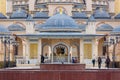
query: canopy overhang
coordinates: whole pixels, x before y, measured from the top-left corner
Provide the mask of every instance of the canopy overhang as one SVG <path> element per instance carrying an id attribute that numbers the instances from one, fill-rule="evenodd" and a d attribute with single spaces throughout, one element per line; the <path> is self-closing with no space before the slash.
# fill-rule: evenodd
<path id="1" fill-rule="evenodd" d="M 56 32 L 56 33 L 51 32 L 53 33 L 47 32 L 42 32 L 44 33 L 31 34 L 27 34 L 17 35 L 17 36 L 31 38 L 31 37 L 34 38 L 94 38 L 106 36 L 103 34 L 90 34 L 76 33 L 69 33 L 65 32 L 67 33 L 61 33 L 63 32 L 59 33 Z"/>

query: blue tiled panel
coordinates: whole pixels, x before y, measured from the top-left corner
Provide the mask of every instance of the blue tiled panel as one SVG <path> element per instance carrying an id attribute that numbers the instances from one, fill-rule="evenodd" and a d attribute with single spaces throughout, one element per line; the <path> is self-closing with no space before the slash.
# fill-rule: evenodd
<path id="1" fill-rule="evenodd" d="M 39 8 L 46 8 L 46 5 L 42 4 L 37 4 L 36 7 Z"/>
<path id="2" fill-rule="evenodd" d="M 79 28 L 79 27 L 74 20 L 74 19 L 71 18 L 71 17 L 64 14 L 57 14 L 53 16 L 48 19 L 45 24 L 42 25 L 42 29 L 43 27 L 46 28 Z"/>
<path id="3" fill-rule="evenodd" d="M 25 10 L 18 10 L 14 12 L 13 13 L 10 17 L 12 19 L 25 19 L 29 16 L 28 15 Z"/>
<path id="4" fill-rule="evenodd" d="M 9 32 L 7 28 L 6 28 L 2 25 L 0 25 L 0 33 L 4 33 Z"/>
<path id="5" fill-rule="evenodd" d="M 7 19 L 7 17 L 1 13 L 0 14 L 0 19 Z"/>
<path id="6" fill-rule="evenodd" d="M 40 37 L 56 37 L 54 38 L 61 37 L 66 37 L 64 38 L 68 37 L 72 37 L 70 38 L 77 37 L 75 38 L 82 37 L 90 37 L 101 36 L 105 36 L 102 34 L 86 34 L 75 32 L 77 33 L 73 32 L 42 32 L 38 34 L 22 34 L 17 36 L 27 36 Z"/>
<path id="7" fill-rule="evenodd" d="M 99 31 L 112 31 L 113 29 L 113 27 L 111 25 L 107 24 L 103 24 L 99 26 L 99 28 L 98 26 L 96 30 Z"/>
<path id="8" fill-rule="evenodd" d="M 94 15 L 95 19 L 110 19 L 111 17 L 108 12 L 102 9 L 97 9 L 96 11 L 95 9 Z"/>
<path id="9" fill-rule="evenodd" d="M 116 19 L 120 19 L 120 13 L 116 15 L 115 18 Z"/>
<path id="10" fill-rule="evenodd" d="M 86 30 L 86 24 L 80 24 L 79 27 L 79 29 L 84 30 Z"/>
<path id="11" fill-rule="evenodd" d="M 88 19 L 87 14 L 84 12 L 73 12 L 72 18 L 73 17 L 74 18 L 87 19 Z"/>
<path id="12" fill-rule="evenodd" d="M 44 12 L 36 12 L 33 17 L 34 19 L 45 18 L 49 18 L 48 14 Z"/>
<path id="13" fill-rule="evenodd" d="M 9 26 L 8 25 L 8 30 L 11 31 L 24 31 L 26 29 L 18 24 L 13 24 Z"/>
<path id="14" fill-rule="evenodd" d="M 88 22 L 96 22 L 96 20 L 92 14 L 88 19 Z"/>
<path id="15" fill-rule="evenodd" d="M 118 27 L 114 28 L 112 32 L 116 33 L 120 33 L 120 26 L 116 26 Z"/>
<path id="16" fill-rule="evenodd" d="M 33 21 L 33 17 L 30 15 L 29 14 L 26 20 L 29 21 Z"/>

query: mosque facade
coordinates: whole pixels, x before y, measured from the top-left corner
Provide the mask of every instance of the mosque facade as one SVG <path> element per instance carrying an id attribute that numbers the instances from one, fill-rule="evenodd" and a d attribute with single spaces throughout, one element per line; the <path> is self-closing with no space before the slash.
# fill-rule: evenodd
<path id="1" fill-rule="evenodd" d="M 111 5 L 115 3 L 114 0 L 109 0 L 112 2 L 105 2 L 106 0 L 101 1 L 102 5 L 94 5 L 94 4 L 90 5 L 88 1 L 93 1 L 91 0 L 39 0 L 22 0 L 18 2 L 13 0 L 7 0 L 7 4 L 10 4 L 9 6 L 7 5 L 7 13 L 6 15 L 0 14 L 0 25 L 1 31 L 6 31 L 3 27 L 5 28 L 15 36 L 16 36 L 16 40 L 19 44 L 19 45 L 15 47 L 11 44 L 10 53 L 10 60 L 12 60 L 16 59 L 18 65 L 21 64 L 31 64 L 35 65 L 40 63 L 41 61 L 41 56 L 42 54 L 45 58 L 45 63 L 58 63 L 62 61 L 66 63 L 70 63 L 74 62 L 71 60 L 76 59 L 77 63 L 81 63 L 90 64 L 93 58 L 97 59 L 99 55 L 103 59 L 107 57 L 105 56 L 110 56 L 110 57 L 112 61 L 113 49 L 113 45 L 109 45 L 107 48 L 104 44 L 105 40 L 111 40 L 105 36 L 109 35 L 112 32 L 118 28 L 117 31 L 120 27 L 120 14 L 115 14 L 114 10 L 110 8 L 109 7 L 108 3 L 112 4 Z M 116 57 L 115 61 L 120 61 L 120 50 L 119 43 L 116 48 L 116 52 L 115 53 Z M 1 61 L 3 61 L 4 57 L 4 44 L 1 42 L 0 52 Z M 9 57 L 8 54 L 8 50 L 7 53 L 7 57 Z M 97 4 L 98 1 L 96 0 L 96 4 Z"/>

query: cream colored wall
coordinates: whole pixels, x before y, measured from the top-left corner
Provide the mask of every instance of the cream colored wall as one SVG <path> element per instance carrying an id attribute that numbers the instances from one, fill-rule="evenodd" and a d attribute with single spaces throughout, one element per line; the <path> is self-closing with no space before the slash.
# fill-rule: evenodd
<path id="1" fill-rule="evenodd" d="M 35 1 L 37 0 L 29 0 L 29 11 L 34 11 L 35 9 Z"/>
<path id="2" fill-rule="evenodd" d="M 92 0 L 86 0 L 86 10 L 88 11 L 92 11 Z"/>
<path id="3" fill-rule="evenodd" d="M 13 1 L 11 0 L 7 0 L 6 5 L 6 13 L 12 13 L 13 11 Z"/>
<path id="4" fill-rule="evenodd" d="M 17 41 L 19 42 L 18 49 L 18 56 L 23 56 L 23 47 L 22 40 L 19 38 Z"/>
<path id="5" fill-rule="evenodd" d="M 92 40 L 92 58 L 95 58 L 95 60 L 98 56 L 98 38 L 97 40 L 96 38 Z"/>
<path id="6" fill-rule="evenodd" d="M 49 54 L 49 45 L 47 45 L 43 47 L 43 53 L 42 53 L 45 57 L 47 53 L 47 57 Z"/>
<path id="7" fill-rule="evenodd" d="M 77 48 L 77 46 L 73 45 L 72 48 L 72 54 L 71 52 L 72 57 L 78 57 L 79 52 Z"/>
<path id="8" fill-rule="evenodd" d="M 0 0 L 0 12 L 4 14 L 5 16 L 6 12 L 6 0 Z"/>
<path id="9" fill-rule="evenodd" d="M 114 13 L 115 11 L 115 1 L 114 0 L 110 0 L 109 3 L 109 11 L 110 13 Z"/>
<path id="10" fill-rule="evenodd" d="M 80 50 L 79 54 L 80 52 L 80 63 L 84 63 L 84 45 L 83 41 L 84 43 L 83 39 L 80 39 L 79 43 L 80 41 L 79 45 L 80 44 L 79 50 Z"/>
<path id="11" fill-rule="evenodd" d="M 116 14 L 120 13 L 120 0 L 115 0 L 115 12 Z"/>
<path id="12" fill-rule="evenodd" d="M 120 61 L 120 42 L 116 47 L 116 60 L 119 61 Z"/>
<path id="13" fill-rule="evenodd" d="M 96 34 L 96 22 L 89 22 L 86 28 L 86 34 Z"/>
<path id="14" fill-rule="evenodd" d="M 48 4 L 49 17 L 50 16 L 52 16 L 53 15 L 56 8 L 58 7 L 62 7 L 66 9 L 68 15 L 71 16 L 73 14 L 71 13 L 73 5 L 71 4 L 66 5 L 62 4 L 58 5 L 60 4 Z"/>
<path id="15" fill-rule="evenodd" d="M 31 22 L 26 22 L 26 34 L 30 34 L 35 32 L 34 28 L 34 24 Z"/>

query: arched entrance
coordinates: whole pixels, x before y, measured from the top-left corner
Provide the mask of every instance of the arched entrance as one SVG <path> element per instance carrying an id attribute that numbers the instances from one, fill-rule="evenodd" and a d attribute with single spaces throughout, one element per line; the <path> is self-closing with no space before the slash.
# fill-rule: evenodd
<path id="1" fill-rule="evenodd" d="M 53 62 L 68 62 L 68 47 L 64 44 L 58 44 L 54 46 L 53 51 Z"/>

